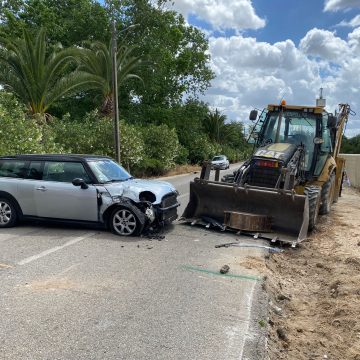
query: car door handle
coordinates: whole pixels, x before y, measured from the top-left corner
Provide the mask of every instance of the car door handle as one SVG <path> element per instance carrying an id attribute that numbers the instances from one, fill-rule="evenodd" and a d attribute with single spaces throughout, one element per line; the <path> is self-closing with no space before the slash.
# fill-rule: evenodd
<path id="1" fill-rule="evenodd" d="M 40 191 L 44 192 L 48 190 L 47 189 L 45 186 L 41 186 L 35 189 Z"/>

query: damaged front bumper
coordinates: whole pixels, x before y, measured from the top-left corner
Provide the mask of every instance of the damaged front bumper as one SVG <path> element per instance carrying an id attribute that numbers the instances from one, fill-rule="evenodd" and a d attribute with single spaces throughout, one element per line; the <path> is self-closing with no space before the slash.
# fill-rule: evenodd
<path id="1" fill-rule="evenodd" d="M 157 214 L 157 220 L 161 223 L 171 222 L 177 219 L 178 215 L 177 213 L 177 209 L 180 205 L 177 200 L 177 195 L 179 194 L 176 192 L 177 193 L 172 193 L 168 194 L 163 197 L 161 202 L 160 205 L 154 205 L 154 208 Z"/>

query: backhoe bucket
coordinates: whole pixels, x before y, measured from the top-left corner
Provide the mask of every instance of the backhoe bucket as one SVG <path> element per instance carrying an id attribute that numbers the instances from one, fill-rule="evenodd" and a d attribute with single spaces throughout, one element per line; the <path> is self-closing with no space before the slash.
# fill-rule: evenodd
<path id="1" fill-rule="evenodd" d="M 190 200 L 184 212 L 182 218 L 191 222 L 195 222 L 208 219 L 212 219 L 224 225 L 224 212 L 236 212 L 257 215 L 261 215 L 269 217 L 271 222 L 271 232 L 257 234 L 253 233 L 254 236 L 264 238 L 269 240 L 287 242 L 293 245 L 307 238 L 309 218 L 308 200 L 306 196 L 296 194 L 290 191 L 281 191 L 276 189 L 272 189 L 255 187 L 240 187 L 235 184 L 211 181 L 200 179 L 195 179 L 190 185 Z"/>

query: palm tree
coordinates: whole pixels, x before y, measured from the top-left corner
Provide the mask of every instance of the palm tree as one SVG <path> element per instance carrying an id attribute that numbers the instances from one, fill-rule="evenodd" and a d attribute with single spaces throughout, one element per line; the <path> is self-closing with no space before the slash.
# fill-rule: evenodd
<path id="1" fill-rule="evenodd" d="M 80 58 L 80 65 L 78 69 L 83 72 L 88 74 L 91 78 L 94 85 L 94 89 L 98 91 L 102 98 L 102 102 L 100 111 L 103 115 L 108 116 L 112 114 L 114 105 L 113 100 L 112 75 L 112 57 L 111 42 L 108 47 L 104 43 L 98 42 L 84 44 L 88 47 L 83 48 Z M 131 78 L 142 80 L 139 76 L 133 73 L 136 69 L 138 67 L 145 64 L 141 57 L 133 56 L 132 54 L 135 48 L 122 45 L 118 47 L 117 56 L 117 65 L 118 85 L 119 87 L 127 80 Z"/>
<path id="2" fill-rule="evenodd" d="M 76 64 L 80 49 L 74 48 L 70 48 L 64 49 L 59 46 L 52 48 L 48 48 L 44 31 L 42 28 L 36 36 L 32 36 L 25 30 L 23 34 L 23 38 L 13 40 L 9 40 L 5 38 L 0 38 L 0 84 L 7 90 L 14 93 L 28 108 L 30 113 L 34 115 L 39 114 L 41 119 L 45 119 L 50 106 L 60 99 L 67 95 L 83 90 L 89 89 L 94 86 L 92 78 L 86 73 L 76 70 L 71 71 L 71 65 Z"/>
<path id="3" fill-rule="evenodd" d="M 222 141 L 222 137 L 224 133 L 226 126 L 225 122 L 226 120 L 226 115 L 221 114 L 221 112 L 217 109 L 213 112 L 210 111 L 205 118 L 203 122 L 203 126 L 210 139 L 211 140 L 221 144 Z"/>

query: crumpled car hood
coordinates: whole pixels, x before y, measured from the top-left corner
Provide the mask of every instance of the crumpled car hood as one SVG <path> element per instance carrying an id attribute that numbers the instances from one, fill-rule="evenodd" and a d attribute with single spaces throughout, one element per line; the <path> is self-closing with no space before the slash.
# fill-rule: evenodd
<path id="1" fill-rule="evenodd" d="M 177 192 L 174 186 L 168 182 L 155 180 L 132 179 L 122 182 L 118 182 L 109 184 L 105 184 L 104 186 L 111 196 L 124 196 L 129 198 L 137 202 L 139 201 L 139 194 L 144 191 L 150 191 L 155 194 L 156 198 L 156 202 L 154 204 L 160 203 L 163 196 L 172 192 Z"/>

